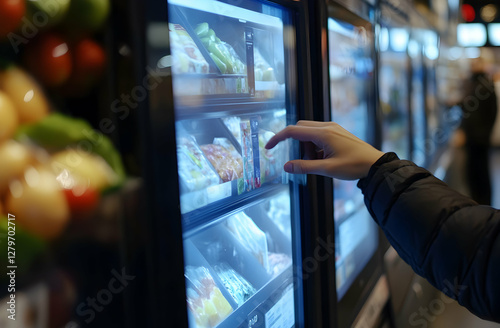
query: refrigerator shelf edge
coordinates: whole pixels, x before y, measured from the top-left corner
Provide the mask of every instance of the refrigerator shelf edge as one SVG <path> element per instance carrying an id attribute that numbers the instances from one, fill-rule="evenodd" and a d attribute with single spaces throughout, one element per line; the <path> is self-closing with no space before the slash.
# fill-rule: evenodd
<path id="1" fill-rule="evenodd" d="M 258 99 L 250 97 L 242 98 L 237 98 L 228 95 L 227 97 L 215 96 L 183 97 L 178 99 L 176 109 L 177 120 L 225 117 L 228 115 L 233 116 L 238 116 L 248 114 L 275 110 L 281 108 L 285 108 L 285 102 L 282 100 L 276 100 Z"/>
<path id="2" fill-rule="evenodd" d="M 293 271 L 291 266 L 269 282 L 241 306 L 230 314 L 227 318 L 216 326 L 216 328 L 227 328 L 268 327 L 264 325 L 266 314 L 272 311 L 275 305 L 277 305 L 283 298 L 286 302 L 286 298 L 291 296 L 286 292 L 293 289 Z M 293 293 L 292 296 L 292 303 L 293 301 Z"/>
<path id="3" fill-rule="evenodd" d="M 241 195 L 219 200 L 200 208 L 182 215 L 183 225 L 183 237 L 188 238 L 218 222 L 228 216 L 244 209 L 252 205 L 284 190 L 289 187 L 287 185 L 280 184 L 276 185 L 265 185 L 261 187 L 245 193 Z"/>
<path id="4" fill-rule="evenodd" d="M 214 14 L 234 18 L 243 21 L 243 22 L 250 21 L 254 23 L 275 27 L 282 29 L 283 28 L 283 24 L 282 20 L 276 17 L 256 12 L 214 0 L 169 0 L 169 4 L 181 6 Z"/>

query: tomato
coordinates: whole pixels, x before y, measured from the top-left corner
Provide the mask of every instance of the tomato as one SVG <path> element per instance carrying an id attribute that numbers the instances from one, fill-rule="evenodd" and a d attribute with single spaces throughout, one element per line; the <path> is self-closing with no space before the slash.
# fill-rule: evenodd
<path id="1" fill-rule="evenodd" d="M 25 14 L 26 10 L 25 0 L 0 0 L 0 39 L 4 38 L 10 33 L 15 31 L 20 24 L 22 18 Z"/>
<path id="2" fill-rule="evenodd" d="M 95 189 L 91 187 L 76 186 L 71 189 L 63 189 L 69 206 L 72 217 L 76 219 L 84 219 L 89 217 L 96 210 L 99 203 L 100 196 L 99 192 Z"/>
<path id="3" fill-rule="evenodd" d="M 90 38 L 83 38 L 70 47 L 73 59 L 73 67 L 72 74 L 63 88 L 64 93 L 70 96 L 84 96 L 90 88 L 95 85 L 102 75 L 104 71 L 106 63 L 106 54 L 102 46 L 92 39 Z"/>
<path id="4" fill-rule="evenodd" d="M 72 59 L 68 44 L 63 38 L 56 34 L 52 33 L 47 33 L 39 36 L 32 41 L 26 46 L 24 58 L 24 63 L 29 70 L 47 87 L 54 87 L 62 85 L 70 76 L 72 68 Z"/>

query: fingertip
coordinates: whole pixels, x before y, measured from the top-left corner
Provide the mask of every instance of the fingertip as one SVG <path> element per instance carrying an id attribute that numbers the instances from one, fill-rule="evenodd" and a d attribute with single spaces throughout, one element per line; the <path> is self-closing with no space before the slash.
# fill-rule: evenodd
<path id="1" fill-rule="evenodd" d="M 294 170 L 293 163 L 289 162 L 287 162 L 286 164 L 285 162 L 284 168 L 285 172 L 289 173 L 293 173 L 293 168 Z"/>

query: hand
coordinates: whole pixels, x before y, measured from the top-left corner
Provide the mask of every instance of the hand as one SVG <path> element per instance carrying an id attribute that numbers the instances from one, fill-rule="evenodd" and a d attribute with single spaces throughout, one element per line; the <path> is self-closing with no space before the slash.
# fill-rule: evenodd
<path id="1" fill-rule="evenodd" d="M 300 174 L 316 174 L 346 180 L 354 180 L 366 177 L 371 167 L 384 153 L 358 138 L 343 128 L 339 124 L 332 122 L 300 121 L 295 125 L 291 125 L 282 130 L 272 137 L 266 145 L 266 149 L 271 149 L 280 142 L 285 140 L 291 138 L 301 141 L 304 145 L 305 155 L 303 160 L 292 160 L 284 164 L 285 172 Z"/>

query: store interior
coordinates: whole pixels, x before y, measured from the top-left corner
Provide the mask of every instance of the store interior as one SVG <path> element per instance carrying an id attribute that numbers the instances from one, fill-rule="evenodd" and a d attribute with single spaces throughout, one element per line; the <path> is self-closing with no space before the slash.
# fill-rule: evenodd
<path id="1" fill-rule="evenodd" d="M 285 162 L 310 156 L 304 144 L 291 138 L 268 150 L 265 145 L 281 130 L 300 121 L 335 122 L 382 152 L 395 152 L 401 159 L 413 162 L 469 198 L 476 196 L 467 179 L 467 152 L 462 131 L 464 116 L 464 88 L 476 65 L 481 65 L 488 96 L 496 92 L 498 114 L 493 123 L 488 147 L 492 207 L 500 209 L 500 4 L 489 0 L 0 0 L 0 328 L 168 327 L 185 328 L 399 328 L 420 327 L 495 328 L 500 324 L 481 319 L 438 290 L 403 261 L 372 217 L 356 180 L 335 179 L 313 174 L 293 174 L 283 171 Z"/>

